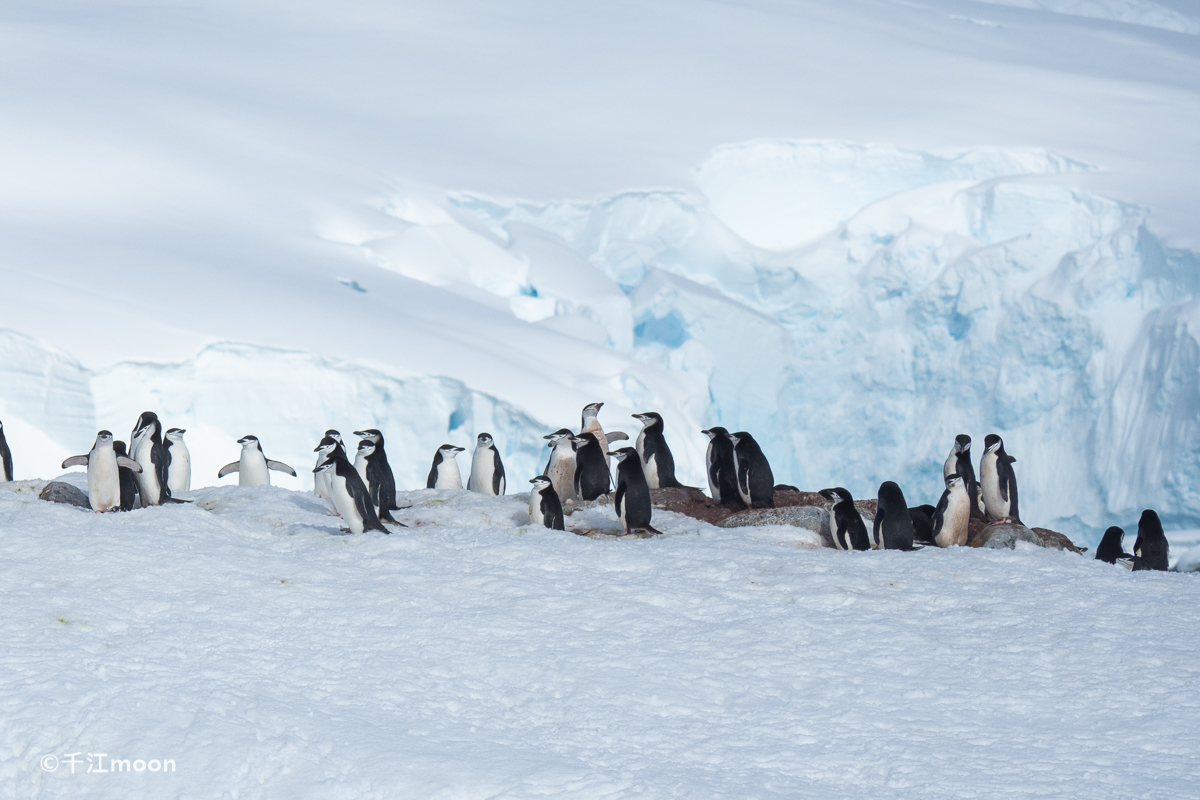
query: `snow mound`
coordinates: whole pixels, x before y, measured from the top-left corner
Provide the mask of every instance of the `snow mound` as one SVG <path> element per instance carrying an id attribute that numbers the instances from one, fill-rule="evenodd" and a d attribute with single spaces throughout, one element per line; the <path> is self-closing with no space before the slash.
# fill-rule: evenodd
<path id="1" fill-rule="evenodd" d="M 1200 19 L 1180 13 L 1150 0 L 978 0 L 990 4 L 1007 6 L 1138 25 L 1194 35 L 1200 35 Z"/>
<path id="2" fill-rule="evenodd" d="M 814 551 L 798 529 L 719 529 L 668 513 L 655 517 L 666 534 L 646 541 L 590 538 L 524 524 L 521 499 L 426 491 L 406 493 L 408 530 L 348 536 L 315 496 L 275 487 L 217 487 L 191 493 L 192 503 L 103 516 L 49 503 L 0 484 L 7 611 L 0 619 L 0 780 L 19 796 L 112 798 L 177 796 L 320 797 L 754 797 L 876 796 L 954 798 L 977 793 L 1066 796 L 1188 796 L 1193 790 L 1200 742 L 1200 639 L 1182 634 L 1200 625 L 1200 583 L 1188 575 L 1135 573 L 1068 553 L 1035 548 L 1004 551 L 928 548 L 914 553 Z M 112 759 L 158 763 L 159 771 L 113 772 Z M 616 525 L 610 507 L 587 509 L 588 525 Z"/>

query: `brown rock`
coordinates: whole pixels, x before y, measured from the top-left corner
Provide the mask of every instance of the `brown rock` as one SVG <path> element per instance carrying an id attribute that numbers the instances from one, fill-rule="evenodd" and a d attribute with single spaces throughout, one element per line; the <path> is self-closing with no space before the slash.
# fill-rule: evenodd
<path id="1" fill-rule="evenodd" d="M 1037 527 L 1030 529 L 1039 536 L 1043 541 L 1045 546 L 1057 549 L 1065 549 L 1077 553 L 1082 553 L 1086 552 L 1088 548 L 1081 548 L 1077 546 L 1065 535 L 1048 529 Z"/>
<path id="2" fill-rule="evenodd" d="M 698 489 L 690 487 L 682 488 L 650 489 L 652 507 L 680 513 L 693 518 L 715 524 L 744 508 L 740 502 L 735 505 L 717 504 Z"/>
<path id="3" fill-rule="evenodd" d="M 1014 549 L 1017 541 L 1025 541 L 1042 547 L 1046 546 L 1040 537 L 1026 526 L 1018 522 L 1001 523 L 995 522 L 984 526 L 975 536 L 968 535 L 967 546 L 986 548 L 1003 548 Z"/>

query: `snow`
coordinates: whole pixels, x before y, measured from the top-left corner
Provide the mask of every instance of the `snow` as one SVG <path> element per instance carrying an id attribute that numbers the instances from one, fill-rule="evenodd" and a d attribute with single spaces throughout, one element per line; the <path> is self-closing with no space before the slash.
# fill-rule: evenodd
<path id="1" fill-rule="evenodd" d="M 978 0 L 986 3 L 1030 9 L 1145 26 L 1194 35 L 1200 35 L 1200 19 L 1173 10 L 1161 4 L 1147 0 Z"/>
<path id="2" fill-rule="evenodd" d="M 277 487 L 214 487 L 190 493 L 193 503 L 104 516 L 36 500 L 37 482 L 0 486 L 1 580 L 7 591 L 0 693 L 0 780 L 22 796 L 440 797 L 825 796 L 944 797 L 1004 793 L 1050 796 L 1190 796 L 1198 765 L 1200 583 L 1192 575 L 1135 573 L 1071 553 L 1038 549 L 846 553 L 813 547 L 806 531 L 791 528 L 721 529 L 662 511 L 654 519 L 665 535 L 651 540 L 590 538 L 528 526 L 524 499 L 432 490 L 402 493 L 398 516 L 412 527 L 389 534 L 344 535 L 317 497 Z M 87 753 L 129 760 L 174 759 L 176 772 L 86 774 Z M 568 517 L 569 527 L 612 531 L 618 526 L 609 507 Z M 74 776 L 65 760 L 51 773 L 38 767 L 42 756 L 82 753 Z"/>

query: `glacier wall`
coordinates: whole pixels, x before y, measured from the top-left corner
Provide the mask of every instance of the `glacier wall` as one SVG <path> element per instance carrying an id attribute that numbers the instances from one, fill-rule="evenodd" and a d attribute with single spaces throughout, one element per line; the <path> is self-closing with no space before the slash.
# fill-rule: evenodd
<path id="1" fill-rule="evenodd" d="M 1167 250 L 1146 227 L 1147 209 L 1072 188 L 1072 175 L 1094 167 L 1043 151 L 976 150 L 944 154 L 836 142 L 760 141 L 718 148 L 694 173 L 698 191 L 629 191 L 588 201 L 537 203 L 458 192 L 448 198 L 502 241 L 516 241 L 515 231 L 542 230 L 586 260 L 629 294 L 635 358 L 677 374 L 694 396 L 707 396 L 717 423 L 757 433 L 780 479 L 810 488 L 842 484 L 859 496 L 872 496 L 879 481 L 897 479 L 915 502 L 934 502 L 940 492 L 940 465 L 956 433 L 1001 433 L 1018 461 L 1023 516 L 1033 524 L 1056 525 L 1086 537 L 1115 519 L 1129 524 L 1142 507 L 1154 506 L 1182 524 L 1200 519 L 1195 490 L 1200 468 L 1192 440 L 1200 398 L 1196 397 L 1195 328 L 1187 327 L 1200 273 L 1195 253 Z"/>

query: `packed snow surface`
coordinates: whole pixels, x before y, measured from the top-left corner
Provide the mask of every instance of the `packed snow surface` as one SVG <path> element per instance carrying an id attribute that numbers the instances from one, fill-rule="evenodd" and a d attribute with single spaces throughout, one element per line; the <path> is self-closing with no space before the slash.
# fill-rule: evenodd
<path id="1" fill-rule="evenodd" d="M 36 500 L 37 481 L 0 486 L 0 568 L 7 609 L 0 622 L 0 780 L 15 796 L 46 797 L 630 797 L 922 797 L 998 796 L 1171 798 L 1193 796 L 1200 759 L 1200 581 L 1193 575 L 1130 572 L 1073 553 L 1038 549 L 847 553 L 814 547 L 809 533 L 796 528 L 722 529 L 662 511 L 654 519 L 665 535 L 649 540 L 593 538 L 528 526 L 524 500 L 427 490 L 401 494 L 399 518 L 411 527 L 390 534 L 342 535 L 327 506 L 312 495 L 274 487 L 221 487 L 192 492 L 190 504 L 103 515 Z M 567 518 L 574 530 L 612 533 L 617 525 L 610 508 L 596 508 Z M 175 772 L 112 772 L 112 760 L 174 762 Z"/>

